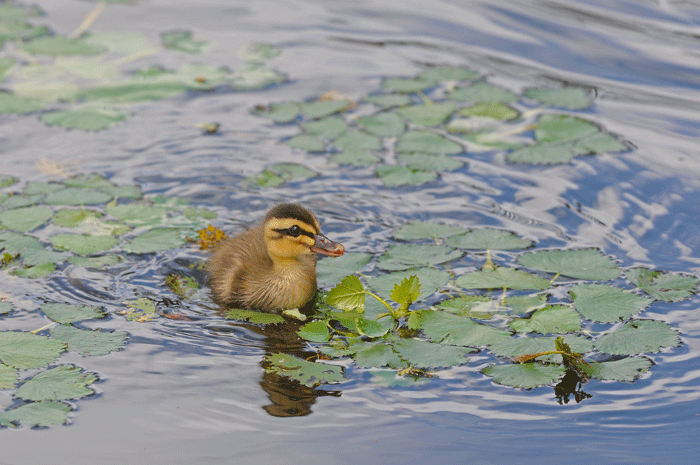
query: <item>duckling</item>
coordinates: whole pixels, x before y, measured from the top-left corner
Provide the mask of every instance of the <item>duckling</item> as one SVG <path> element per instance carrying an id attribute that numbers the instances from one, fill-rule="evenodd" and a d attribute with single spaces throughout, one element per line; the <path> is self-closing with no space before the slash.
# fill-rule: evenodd
<path id="1" fill-rule="evenodd" d="M 268 312 L 279 312 L 286 309 L 301 308 L 311 302 L 317 292 L 316 269 L 316 253 L 337 257 L 344 253 L 344 245 L 332 241 L 320 233 L 319 223 L 311 212 L 297 204 L 281 204 L 272 208 L 258 227 L 221 242 L 215 248 L 208 264 L 210 283 L 216 300 L 221 304 Z"/>

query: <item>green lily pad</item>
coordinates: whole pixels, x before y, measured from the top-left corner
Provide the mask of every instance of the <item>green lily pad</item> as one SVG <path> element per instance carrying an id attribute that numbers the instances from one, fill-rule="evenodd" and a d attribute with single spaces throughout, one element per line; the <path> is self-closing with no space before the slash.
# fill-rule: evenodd
<path id="1" fill-rule="evenodd" d="M 29 207 L 19 208 L 0 212 L 0 224 L 11 230 L 19 232 L 29 232 L 41 226 L 52 216 L 52 209 L 44 206 L 31 206 Z"/>
<path id="2" fill-rule="evenodd" d="M 105 203 L 110 201 L 113 197 L 106 193 L 97 190 L 75 187 L 70 187 L 47 195 L 45 202 L 50 205 L 92 205 Z"/>
<path id="3" fill-rule="evenodd" d="M 595 348 L 601 352 L 616 355 L 632 355 L 643 353 L 659 352 L 664 347 L 676 347 L 680 345 L 680 340 L 676 331 L 670 326 L 663 322 L 651 320 L 632 320 L 617 328 L 614 332 L 602 335 L 595 343 Z"/>
<path id="4" fill-rule="evenodd" d="M 369 151 L 364 149 L 344 149 L 342 153 L 337 153 L 330 156 L 329 161 L 342 165 L 363 166 L 369 166 L 381 162 L 381 158 Z"/>
<path id="5" fill-rule="evenodd" d="M 36 375 L 28 381 L 21 385 L 14 395 L 25 400 L 42 401 L 50 400 L 55 401 L 77 399 L 94 394 L 94 390 L 86 387 L 99 379 L 94 373 L 81 373 L 81 369 L 73 365 L 60 365 Z"/>
<path id="6" fill-rule="evenodd" d="M 8 367 L 4 365 L 0 365 L 0 390 L 9 389 L 13 389 L 17 383 L 18 377 L 18 370 Z"/>
<path id="7" fill-rule="evenodd" d="M 64 324 L 87 320 L 106 318 L 106 313 L 98 308 L 86 305 L 80 305 L 53 303 L 51 304 L 45 304 L 41 306 L 41 311 L 45 313 L 48 317 L 57 322 Z"/>
<path id="8" fill-rule="evenodd" d="M 10 367 L 22 369 L 41 368 L 55 361 L 66 348 L 63 342 L 53 340 L 46 337 L 22 332 L 0 331 L 0 362 Z"/>
<path id="9" fill-rule="evenodd" d="M 506 89 L 484 82 L 478 82 L 466 87 L 458 87 L 449 94 L 449 98 L 457 101 L 468 102 L 496 102 L 505 103 L 514 102 L 519 99 L 517 95 Z"/>
<path id="10" fill-rule="evenodd" d="M 366 102 L 374 104 L 384 109 L 406 106 L 412 103 L 412 100 L 410 96 L 403 94 L 378 94 L 374 95 L 368 96 L 363 99 Z"/>
<path id="11" fill-rule="evenodd" d="M 548 295 L 543 295 L 539 294 L 537 295 L 511 296 L 506 298 L 503 302 L 505 306 L 511 309 L 511 315 L 516 316 L 525 315 L 538 308 L 540 308 L 546 304 L 548 300 Z"/>
<path id="12" fill-rule="evenodd" d="M 55 263 L 44 263 L 38 265 L 30 266 L 26 268 L 22 268 L 11 271 L 11 274 L 20 277 L 32 279 L 44 278 L 50 274 L 55 271 L 56 267 Z"/>
<path id="13" fill-rule="evenodd" d="M 390 345 L 379 342 L 362 342 L 364 343 L 355 344 L 352 348 L 356 351 L 354 359 L 357 366 L 363 368 L 380 368 L 388 366 L 394 369 L 407 368 L 407 364 L 399 358 L 398 354 L 393 351 Z"/>
<path id="14" fill-rule="evenodd" d="M 600 132 L 600 128 L 585 119 L 559 114 L 544 114 L 538 119 L 535 130 L 535 137 L 537 141 L 550 143 L 567 142 L 576 140 L 593 135 Z"/>
<path id="15" fill-rule="evenodd" d="M 0 315 L 2 315 L 10 312 L 13 310 L 13 306 L 10 302 L 6 302 L 0 301 Z"/>
<path id="16" fill-rule="evenodd" d="M 543 385 L 548 385 L 560 379 L 566 373 L 566 368 L 560 365 L 545 365 L 538 363 L 527 363 L 523 364 L 492 365 L 481 371 L 486 375 L 493 378 L 496 383 L 509 386 L 527 389 L 531 389 Z"/>
<path id="17" fill-rule="evenodd" d="M 264 368 L 268 373 L 272 373 L 295 380 L 305 386 L 312 387 L 322 384 L 331 383 L 338 383 L 345 380 L 342 367 L 320 363 L 309 362 L 288 354 L 276 353 L 266 356 L 266 361 L 268 365 Z"/>
<path id="18" fill-rule="evenodd" d="M 378 261 L 376 266 L 381 269 L 388 270 L 404 270 L 413 267 L 441 264 L 461 257 L 463 253 L 450 247 L 431 245 L 408 245 L 400 244 L 398 245 L 392 245 L 382 257 Z"/>
<path id="19" fill-rule="evenodd" d="M 603 152 L 608 153 L 615 153 L 629 150 L 628 146 L 611 135 L 610 134 L 601 132 L 587 136 L 579 140 L 575 144 L 575 150 L 579 152 L 588 153 L 599 153 Z"/>
<path id="20" fill-rule="evenodd" d="M 91 44 L 80 38 L 70 38 L 66 36 L 55 35 L 57 36 L 49 36 L 39 37 L 24 43 L 21 48 L 28 53 L 36 55 L 55 56 L 73 56 L 77 55 L 84 56 L 92 56 L 101 54 L 105 49 L 95 44 Z"/>
<path id="21" fill-rule="evenodd" d="M 343 118 L 336 116 L 330 116 L 322 119 L 302 123 L 302 127 L 306 133 L 317 138 L 329 140 L 333 140 L 335 139 L 345 132 L 348 126 L 346 122 Z"/>
<path id="22" fill-rule="evenodd" d="M 63 262 L 66 259 L 67 255 L 63 253 L 49 251 L 44 249 L 41 250 L 37 249 L 32 249 L 25 251 L 24 255 L 21 255 L 22 262 L 24 266 L 33 266 L 50 264 L 52 265 Z"/>
<path id="23" fill-rule="evenodd" d="M 457 66 L 443 65 L 428 68 L 421 72 L 418 76 L 420 79 L 440 81 L 464 81 L 476 79 L 480 76 L 477 72 L 462 66 Z"/>
<path id="24" fill-rule="evenodd" d="M 365 253 L 346 253 L 339 257 L 327 257 L 322 259 L 318 262 L 316 267 L 317 279 L 319 283 L 328 285 L 338 283 L 346 276 L 354 274 L 364 268 L 371 258 L 371 254 Z"/>
<path id="25" fill-rule="evenodd" d="M 441 135 L 429 132 L 417 131 L 408 131 L 399 138 L 396 145 L 396 152 L 420 152 L 436 154 L 459 154 L 465 151 L 461 145 L 448 139 Z"/>
<path id="26" fill-rule="evenodd" d="M 541 143 L 519 148 L 507 154 L 507 161 L 514 163 L 522 163 L 547 165 L 554 164 L 563 164 L 570 163 L 574 156 L 581 155 L 588 152 L 581 149 L 576 145 L 568 143 Z"/>
<path id="27" fill-rule="evenodd" d="M 590 320 L 605 323 L 611 323 L 626 319 L 639 312 L 652 303 L 652 299 L 625 291 L 619 288 L 602 284 L 585 284 L 572 286 L 569 291 L 576 309 L 586 318 Z"/>
<path id="28" fill-rule="evenodd" d="M 172 31 L 161 33 L 161 39 L 164 47 L 186 53 L 193 54 L 197 54 L 202 53 L 205 48 L 209 46 L 210 42 L 205 40 L 201 41 L 195 41 L 192 37 L 192 33 L 184 30 L 175 30 L 177 31 Z"/>
<path id="29" fill-rule="evenodd" d="M 161 224 L 165 221 L 167 214 L 167 208 L 161 206 L 157 206 L 134 203 L 129 204 L 115 205 L 108 204 L 106 208 L 107 213 L 133 226 L 151 226 Z"/>
<path id="30" fill-rule="evenodd" d="M 278 123 L 288 123 L 294 121 L 300 113 L 301 109 L 299 104 L 295 102 L 281 102 L 272 104 L 268 107 L 260 106 L 255 109 L 256 114 L 267 117 Z"/>
<path id="31" fill-rule="evenodd" d="M 454 236 L 465 231 L 463 228 L 437 223 L 429 222 L 416 221 L 405 224 L 393 232 L 394 239 L 407 240 L 434 238 L 432 239 Z"/>
<path id="32" fill-rule="evenodd" d="M 395 78 L 385 78 L 382 84 L 382 89 L 389 90 L 401 93 L 416 93 L 435 86 L 437 82 L 435 79 L 393 77 Z"/>
<path id="33" fill-rule="evenodd" d="M 118 85 L 91 88 L 78 92 L 72 98 L 77 101 L 91 101 L 95 100 L 112 103 L 129 103 L 147 101 L 163 100 L 185 92 L 189 86 L 179 82 L 145 82 L 141 83 L 130 83 Z"/>
<path id="34" fill-rule="evenodd" d="M 29 403 L 16 408 L 0 412 L 0 425 L 7 426 L 11 426 L 20 425 L 32 427 L 45 427 L 64 424 L 68 421 L 68 414 L 71 410 L 70 406 L 61 402 L 42 401 Z"/>
<path id="35" fill-rule="evenodd" d="M 396 283 L 402 282 L 403 279 L 408 278 L 413 275 L 417 276 L 421 286 L 421 293 L 417 301 L 425 299 L 447 284 L 450 277 L 448 272 L 431 268 L 419 268 L 389 273 L 370 278 L 367 281 L 369 286 L 379 294 L 388 297 L 391 293 Z"/>
<path id="36" fill-rule="evenodd" d="M 421 185 L 433 181 L 438 177 L 437 173 L 431 171 L 415 170 L 407 167 L 387 165 L 381 165 L 376 170 L 376 175 L 379 177 L 386 187 L 394 187 L 408 185 Z"/>
<path id="37" fill-rule="evenodd" d="M 333 143 L 334 146 L 345 149 L 354 149 L 377 150 L 382 149 L 383 145 L 381 139 L 377 136 L 356 130 L 349 130 L 336 139 Z"/>
<path id="38" fill-rule="evenodd" d="M 521 238 L 509 231 L 487 228 L 473 230 L 461 235 L 449 237 L 446 242 L 450 246 L 464 249 L 491 250 L 501 250 L 524 249 L 532 246 L 533 242 Z"/>
<path id="39" fill-rule="evenodd" d="M 362 127 L 366 132 L 383 137 L 396 137 L 400 135 L 405 131 L 406 125 L 402 118 L 398 116 L 395 112 L 388 112 L 382 112 L 372 115 L 361 117 L 356 120 L 356 124 Z"/>
<path id="40" fill-rule="evenodd" d="M 581 110 L 587 108 L 591 105 L 591 100 L 588 95 L 588 92 L 581 88 L 571 87 L 566 88 L 544 89 L 529 89 L 525 92 L 525 96 L 531 99 L 539 101 L 547 105 L 562 108 L 573 110 Z"/>
<path id="41" fill-rule="evenodd" d="M 45 194 L 49 194 L 65 188 L 65 186 L 61 184 L 56 183 L 36 182 L 28 182 L 25 187 L 23 193 L 26 195 Z"/>
<path id="42" fill-rule="evenodd" d="M 540 277 L 517 269 L 505 267 L 498 267 L 493 270 L 471 272 L 457 278 L 456 284 L 461 287 L 467 289 L 514 289 L 543 290 L 550 287 L 550 282 Z"/>
<path id="43" fill-rule="evenodd" d="M 469 361 L 466 357 L 467 354 L 475 352 L 475 350 L 467 347 L 463 347 L 432 343 L 416 339 L 401 339 L 392 343 L 394 350 L 398 352 L 399 356 L 413 367 L 423 369 L 449 367 L 463 364 Z"/>
<path id="44" fill-rule="evenodd" d="M 584 366 L 582 368 L 589 377 L 596 378 L 603 380 L 618 381 L 633 381 L 648 370 L 653 365 L 652 361 L 644 357 L 627 357 L 616 361 L 598 362 L 592 362 L 590 367 Z"/>
<path id="45" fill-rule="evenodd" d="M 91 257 L 87 257 L 73 256 L 68 258 L 68 263 L 90 269 L 94 269 L 103 270 L 120 262 L 121 258 L 116 255 L 103 255 L 105 256 Z"/>
<path id="46" fill-rule="evenodd" d="M 601 281 L 616 279 L 621 273 L 614 261 L 597 249 L 580 249 L 578 250 L 550 250 L 526 253 L 520 256 L 517 261 L 522 265 L 529 268 L 552 273 L 558 273 L 572 278 Z"/>
<path id="47" fill-rule="evenodd" d="M 352 102 L 349 100 L 341 99 L 343 100 L 319 100 L 303 103 L 300 105 L 300 109 L 303 116 L 308 119 L 317 119 L 332 115 L 343 111 L 351 106 Z"/>
<path id="48" fill-rule="evenodd" d="M 4 250 L 5 252 L 13 255 L 22 254 L 23 256 L 29 253 L 34 253 L 45 250 L 43 246 L 36 238 L 15 233 L 9 232 L 0 233 L 0 250 Z"/>
<path id="49" fill-rule="evenodd" d="M 510 328 L 519 333 L 527 333 L 532 332 L 544 334 L 561 334 L 580 331 L 581 327 L 581 317 L 575 310 L 570 307 L 562 305 L 550 305 L 533 313 L 529 319 L 522 318 L 513 320 L 509 323 Z"/>
<path id="50" fill-rule="evenodd" d="M 421 311 L 422 321 L 421 328 L 426 337 L 435 342 L 449 345 L 479 347 L 488 346 L 500 341 L 512 339 L 509 332 L 487 325 L 477 323 L 466 317 L 441 311 Z"/>
<path id="51" fill-rule="evenodd" d="M 71 177 L 63 181 L 63 184 L 69 187 L 74 187 L 98 189 L 113 187 L 115 185 L 99 174 L 92 174 L 90 175 L 79 175 Z"/>
<path id="52" fill-rule="evenodd" d="M 325 144 L 320 139 L 315 136 L 307 134 L 300 134 L 295 136 L 284 142 L 288 146 L 293 148 L 297 148 L 309 152 L 321 152 L 325 151 Z"/>
<path id="53" fill-rule="evenodd" d="M 307 323 L 303 326 L 300 329 L 297 333 L 300 337 L 308 341 L 315 342 L 325 342 L 329 340 L 331 336 L 328 326 L 325 321 L 320 320 Z"/>
<path id="54" fill-rule="evenodd" d="M 123 331 L 117 331 L 111 332 L 95 330 L 82 330 L 70 325 L 62 325 L 50 331 L 52 338 L 66 343 L 69 351 L 74 351 L 83 356 L 99 356 L 106 355 L 121 348 L 125 343 L 128 333 Z"/>
<path id="55" fill-rule="evenodd" d="M 179 247 L 186 242 L 178 230 L 170 228 L 154 228 L 138 236 L 123 246 L 123 248 L 126 252 L 140 254 L 152 253 Z"/>
<path id="56" fill-rule="evenodd" d="M 478 117 L 499 120 L 511 120 L 516 118 L 519 116 L 519 112 L 511 107 L 501 102 L 482 102 L 477 104 L 460 110 L 458 115 L 468 117 Z"/>
<path id="57" fill-rule="evenodd" d="M 245 321 L 255 324 L 276 324 L 283 323 L 284 319 L 281 315 L 242 309 L 229 309 L 226 318 L 231 319 Z"/>
<path id="58" fill-rule="evenodd" d="M 48 125 L 57 125 L 65 128 L 97 131 L 106 129 L 126 119 L 126 115 L 121 113 L 106 113 L 101 111 L 87 110 L 65 110 L 63 111 L 55 111 L 41 114 L 40 119 Z"/>
<path id="59" fill-rule="evenodd" d="M 90 255 L 107 250 L 115 246 L 119 242 L 116 238 L 109 236 L 95 236 L 76 234 L 59 234 L 51 237 L 50 239 L 53 246 L 58 249 L 71 251 L 79 255 Z"/>
<path id="60" fill-rule="evenodd" d="M 525 337 L 502 339 L 491 345 L 490 350 L 495 354 L 502 357 L 513 357 L 528 354 L 533 354 L 548 351 L 552 351 L 556 349 L 555 342 L 558 336 L 546 336 L 544 337 Z M 563 336 L 564 343 L 568 344 L 572 351 L 584 354 L 593 350 L 593 343 L 584 337 L 571 335 Z M 561 355 L 547 355 L 556 363 L 561 363 Z"/>
<path id="61" fill-rule="evenodd" d="M 83 209 L 63 209 L 56 212 L 52 220 L 57 226 L 68 228 L 75 228 L 82 224 L 86 219 L 98 219 L 103 216 L 101 213 L 96 211 Z"/>
<path id="62" fill-rule="evenodd" d="M 0 198 L 0 203 L 2 203 L 2 207 L 7 210 L 11 209 L 24 207 L 33 205 L 39 202 L 44 198 L 44 194 L 24 195 L 18 194 L 20 195 L 12 195 L 3 202 Z"/>
<path id="63" fill-rule="evenodd" d="M 678 302 L 687 299 L 696 292 L 699 279 L 694 276 L 668 273 L 661 271 L 654 271 L 644 268 L 633 268 L 626 271 L 626 275 L 629 280 L 649 295 L 655 299 L 670 302 Z"/>
<path id="64" fill-rule="evenodd" d="M 474 295 L 466 295 L 441 301 L 436 306 L 443 311 L 472 318 L 483 319 L 490 319 L 498 308 L 494 309 L 496 302 L 486 296 Z"/>
<path id="65" fill-rule="evenodd" d="M 404 107 L 397 110 L 397 113 L 403 117 L 408 119 L 415 124 L 423 126 L 437 126 L 443 123 L 454 113 L 456 107 L 453 103 L 447 102 L 442 103 L 428 103 Z"/>
<path id="66" fill-rule="evenodd" d="M 24 97 L 15 95 L 11 93 L 0 91 L 0 114 L 4 114 L 8 113 L 19 114 L 33 113 L 43 108 L 43 104 L 39 101 Z"/>
<path id="67" fill-rule="evenodd" d="M 399 153 L 396 158 L 401 162 L 406 164 L 411 170 L 442 171 L 453 171 L 461 168 L 465 165 L 462 161 L 443 155 L 437 154 L 421 153 Z"/>

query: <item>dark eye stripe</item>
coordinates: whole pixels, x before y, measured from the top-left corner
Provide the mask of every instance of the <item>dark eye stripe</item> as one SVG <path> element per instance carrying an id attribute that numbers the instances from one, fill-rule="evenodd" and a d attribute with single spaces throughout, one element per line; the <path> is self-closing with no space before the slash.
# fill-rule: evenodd
<path id="1" fill-rule="evenodd" d="M 300 235 L 304 235 L 313 239 L 315 239 L 315 235 L 312 233 L 307 231 L 300 227 L 295 225 L 289 228 L 283 229 L 275 229 L 275 231 L 281 233 L 279 234 L 288 235 L 293 237 L 297 237 Z"/>

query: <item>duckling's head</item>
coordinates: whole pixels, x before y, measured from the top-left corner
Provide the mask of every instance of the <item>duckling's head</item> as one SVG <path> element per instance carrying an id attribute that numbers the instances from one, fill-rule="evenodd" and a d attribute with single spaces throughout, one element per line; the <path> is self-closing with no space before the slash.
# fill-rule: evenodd
<path id="1" fill-rule="evenodd" d="M 268 253 L 273 261 L 293 259 L 306 254 L 317 253 L 336 257 L 344 254 L 344 248 L 342 244 L 332 241 L 320 233 L 320 226 L 313 214 L 301 206 L 294 204 L 282 204 L 274 207 L 268 212 L 263 222 L 263 231 Z"/>

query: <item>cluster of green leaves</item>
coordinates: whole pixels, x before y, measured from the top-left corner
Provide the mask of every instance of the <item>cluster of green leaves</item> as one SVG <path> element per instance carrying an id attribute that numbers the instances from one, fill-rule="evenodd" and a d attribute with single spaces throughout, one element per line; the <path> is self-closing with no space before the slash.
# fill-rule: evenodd
<path id="1" fill-rule="evenodd" d="M 0 113 L 18 113 L 23 114 L 41 112 L 40 119 L 47 124 L 85 130 L 99 130 L 108 128 L 127 118 L 130 103 L 164 99 L 191 91 L 207 90 L 217 87 L 227 86 L 234 90 L 246 91 L 260 89 L 286 80 L 286 76 L 270 68 L 267 62 L 281 53 L 278 49 L 268 44 L 254 43 L 243 48 L 239 54 L 243 65 L 235 71 L 187 61 L 187 56 L 201 53 L 213 46 L 211 41 L 195 40 L 189 31 L 169 31 L 161 34 L 161 44 L 154 44 L 143 34 L 134 31 L 110 33 L 80 33 L 75 37 L 52 34 L 45 26 L 35 26 L 29 21 L 42 13 L 37 8 L 2 4 L 0 8 L 0 48 L 8 41 L 15 41 L 22 59 L 11 56 L 0 58 L 0 82 L 6 91 L 0 92 Z M 167 53 L 167 51 L 181 52 L 183 64 L 176 71 L 154 66 L 132 73 L 123 72 L 124 66 L 137 58 Z"/>
<path id="2" fill-rule="evenodd" d="M 425 184 L 434 180 L 443 172 L 457 170 L 467 164 L 467 151 L 505 151 L 508 160 L 515 163 L 544 164 L 569 163 L 574 156 L 628 150 L 627 145 L 588 120 L 575 115 L 576 111 L 588 108 L 592 103 L 586 90 L 574 87 L 545 89 L 530 88 L 521 95 L 490 83 L 482 76 L 468 68 L 455 66 L 437 66 L 425 70 L 412 78 L 385 78 L 382 84 L 382 92 L 365 97 L 357 104 L 342 97 L 304 102 L 282 102 L 256 108 L 255 112 L 280 124 L 299 124 L 301 133 L 284 141 L 290 147 L 313 153 L 326 154 L 330 162 L 355 166 L 375 166 L 374 173 L 388 187 Z M 283 176 L 270 178 L 269 168 L 263 174 L 253 177 L 251 181 L 263 187 L 273 187 L 286 180 Z M 538 108 L 527 110 L 532 102 L 539 103 Z M 425 94 L 436 95 L 439 100 L 431 100 Z M 296 177 L 304 177 L 301 166 Z M 307 169 L 306 177 L 314 173 Z"/>
<path id="3" fill-rule="evenodd" d="M 319 282 L 336 283 L 340 276 L 351 273 L 321 299 L 317 316 L 302 326 L 298 334 L 304 339 L 318 345 L 317 349 L 325 358 L 352 358 L 358 367 L 392 368 L 401 374 L 420 375 L 427 371 L 467 363 L 469 353 L 485 349 L 504 361 L 485 368 L 483 373 L 503 385 L 526 388 L 552 383 L 562 378 L 567 369 L 574 369 L 584 380 L 589 377 L 605 380 L 632 381 L 651 367 L 652 361 L 644 355 L 680 345 L 678 333 L 665 322 L 641 318 L 639 314 L 656 300 L 674 302 L 690 297 L 696 290 L 699 279 L 694 276 L 635 268 L 621 270 L 614 260 L 595 249 L 525 251 L 516 256 L 517 264 L 532 271 L 494 263 L 490 256 L 490 250 L 522 250 L 532 247 L 533 243 L 508 231 L 486 228 L 469 230 L 435 223 L 413 222 L 395 230 L 394 236 L 403 240 L 431 239 L 432 244 L 402 244 L 393 246 L 375 262 L 376 269 L 401 270 L 365 279 L 366 285 L 354 274 L 370 262 L 367 254 L 348 254 L 340 259 L 323 259 L 319 265 Z M 488 257 L 482 268 L 455 277 L 434 265 L 452 261 L 466 253 L 485 251 Z M 323 366 L 313 376 L 300 379 L 288 365 L 284 370 L 271 368 L 309 385 L 337 381 L 337 373 L 331 370 L 325 379 Z M 449 284 L 450 289 L 461 288 L 459 293 L 430 305 L 423 302 Z M 255 318 L 255 312 L 247 312 L 248 321 L 269 324 L 279 323 L 283 318 L 267 321 Z M 635 287 L 626 288 L 606 283 L 623 277 Z M 595 334 L 585 327 L 596 323 Z"/>
<path id="4" fill-rule="evenodd" d="M 194 235 L 194 231 L 206 225 L 217 214 L 207 209 L 191 207 L 184 201 L 159 197 L 144 199 L 141 190 L 136 186 L 117 186 L 100 175 L 80 175 L 58 182 L 45 183 L 33 182 L 27 183 L 22 191 L 0 192 L 0 252 L 4 252 L 3 269 L 16 276 L 31 278 L 45 277 L 56 271 L 58 265 L 65 263 L 96 269 L 103 269 L 120 263 L 126 254 L 146 254 L 179 247 Z M 17 179 L 6 177 L 10 182 Z"/>
<path id="5" fill-rule="evenodd" d="M 106 314 L 100 309 L 92 306 L 55 303 L 46 303 L 39 310 L 54 323 L 48 337 L 34 334 L 46 328 L 30 332 L 0 331 L 0 390 L 14 390 L 15 405 L 0 412 L 0 426 L 47 426 L 66 423 L 72 407 L 66 401 L 79 399 L 94 393 L 88 386 L 98 380 L 97 376 L 71 364 L 55 364 L 61 354 L 67 351 L 76 352 L 84 357 L 105 355 L 122 347 L 127 337 L 127 332 L 116 331 L 112 332 L 83 329 L 74 325 L 83 321 L 105 318 Z M 40 369 L 38 373 L 29 378 L 18 382 L 21 370 Z M 9 303 L 5 303 L 5 312 L 0 308 L 0 315 L 14 310 Z"/>

